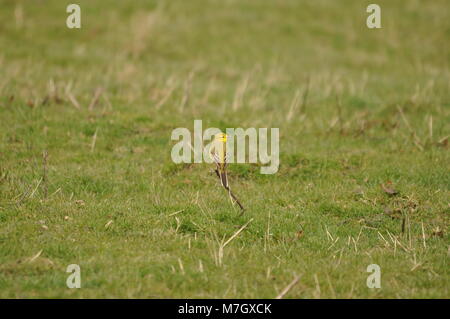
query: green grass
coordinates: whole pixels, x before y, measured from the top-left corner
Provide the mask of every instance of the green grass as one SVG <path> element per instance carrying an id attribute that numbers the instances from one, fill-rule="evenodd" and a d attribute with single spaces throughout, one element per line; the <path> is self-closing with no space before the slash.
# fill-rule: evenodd
<path id="1" fill-rule="evenodd" d="M 283 297 L 287 298 L 449 298 L 450 276 L 449 268 L 450 158 L 446 136 L 450 135 L 449 45 L 450 27 L 448 1 L 376 1 L 382 8 L 382 29 L 370 30 L 365 26 L 367 1 L 266 1 L 234 0 L 188 1 L 77 1 L 82 7 L 82 30 L 71 30 L 65 27 L 67 1 L 0 1 L 0 298 L 102 297 L 139 298 L 274 298 L 298 275 L 301 280 Z M 230 166 L 230 184 L 248 210 L 241 216 L 231 204 L 208 164 L 176 165 L 170 159 L 172 128 L 181 127 L 193 128 L 193 119 L 203 119 L 203 127 L 280 127 L 281 166 L 278 174 L 263 176 L 256 165 L 236 164 Z M 81 265 L 82 289 L 67 289 L 65 269 L 70 264 Z M 374 263 L 381 266 L 381 289 L 366 288 L 367 267 Z M 296 90 L 302 95 L 309 86 L 307 102 L 287 119 Z M 220 245 L 251 219 L 250 224 L 219 253 Z M 98 86 L 105 90 L 93 110 L 87 109 Z M 380 186 L 390 181 L 399 194 L 390 197 Z M 240 102 L 235 93 L 247 78 L 249 82 Z M 44 175 L 43 151 L 48 151 L 46 180 L 40 182 Z M 79 103 L 80 110 L 69 100 L 69 91 Z"/>

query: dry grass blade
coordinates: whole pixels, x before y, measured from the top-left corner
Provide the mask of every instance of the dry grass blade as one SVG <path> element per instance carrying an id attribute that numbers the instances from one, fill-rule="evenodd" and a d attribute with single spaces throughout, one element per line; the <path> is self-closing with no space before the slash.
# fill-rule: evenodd
<path id="1" fill-rule="evenodd" d="M 113 222 L 113 220 L 109 220 L 105 225 L 106 226 L 104 226 L 106 230 Z"/>
<path id="2" fill-rule="evenodd" d="M 93 136 L 90 150 L 92 154 L 93 151 L 94 152 L 95 147 L 97 138 L 98 128 L 96 128 L 96 130 Z"/>
<path id="3" fill-rule="evenodd" d="M 219 267 L 222 263 L 223 255 L 223 249 L 234 239 L 249 225 L 249 223 L 253 221 L 253 218 L 246 223 L 237 231 L 225 242 L 221 244 L 220 243 L 218 254 L 217 261 L 218 259 L 218 263 Z"/>
<path id="4" fill-rule="evenodd" d="M 47 168 L 48 154 L 47 150 L 44 150 L 43 153 L 43 175 L 42 179 L 44 192 L 44 198 L 47 198 L 48 194 L 47 175 Z"/>
<path id="5" fill-rule="evenodd" d="M 314 294 L 314 296 L 316 299 L 320 299 L 321 293 L 320 285 L 317 274 L 314 274 L 314 279 L 316 287 Z"/>
<path id="6" fill-rule="evenodd" d="M 302 102 L 300 109 L 300 112 L 305 112 L 305 109 L 307 104 L 310 87 L 310 78 L 308 75 L 307 82 L 307 83 L 303 93 Z"/>
<path id="7" fill-rule="evenodd" d="M 427 248 L 426 241 L 426 239 L 424 227 L 423 221 L 421 224 L 422 232 L 423 245 L 425 249 Z"/>
<path id="8" fill-rule="evenodd" d="M 29 198 L 33 198 L 33 197 L 35 193 L 39 187 L 43 179 L 42 177 L 38 182 L 36 186 L 32 192 L 29 196 Z"/>
<path id="9" fill-rule="evenodd" d="M 397 105 L 397 107 L 399 114 L 400 114 L 403 121 L 412 135 L 413 135 L 414 140 L 414 144 L 416 145 L 419 150 L 423 151 L 424 149 L 422 143 L 416 133 L 412 128 L 403 111 L 401 107 Z"/>
<path id="10" fill-rule="evenodd" d="M 187 79 L 184 84 L 184 88 L 183 95 L 179 108 L 181 113 L 184 109 L 187 104 L 188 104 L 191 92 L 192 84 L 195 73 L 194 71 L 191 71 L 189 74 Z"/>
<path id="11" fill-rule="evenodd" d="M 429 125 L 429 137 L 431 143 L 433 140 L 433 118 L 431 114 L 429 117 L 428 127 Z"/>
<path id="12" fill-rule="evenodd" d="M 249 80 L 249 75 L 246 75 L 240 84 L 237 88 L 235 94 L 232 107 L 233 111 L 235 111 L 240 108 L 241 104 L 242 106 L 244 96 L 247 89 L 248 84 Z"/>
<path id="13" fill-rule="evenodd" d="M 300 276 L 296 276 L 292 282 L 283 289 L 283 291 L 274 299 L 282 299 L 290 290 L 299 280 L 300 278 Z"/>
<path id="14" fill-rule="evenodd" d="M 170 217 L 176 215 L 184 211 L 184 209 L 177 211 L 170 214 L 167 216 Z"/>
<path id="15" fill-rule="evenodd" d="M 184 266 L 180 258 L 178 258 L 178 262 L 180 270 L 183 275 L 185 274 Z"/>
<path id="16" fill-rule="evenodd" d="M 100 87 L 95 90 L 95 91 L 93 99 L 92 99 L 90 104 L 88 108 L 89 111 L 92 111 L 97 103 L 101 95 L 103 91 L 104 90 Z"/>
<path id="17" fill-rule="evenodd" d="M 69 100 L 75 108 L 79 110 L 80 109 L 81 109 L 80 105 L 76 99 L 72 94 L 73 93 L 68 92 L 67 95 L 69 99 Z"/>
<path id="18" fill-rule="evenodd" d="M 40 250 L 37 254 L 30 258 L 28 261 L 30 263 L 37 259 L 41 254 L 43 250 Z"/>
<path id="19" fill-rule="evenodd" d="M 165 95 L 158 103 L 155 107 L 156 109 L 157 110 L 158 110 L 165 104 L 172 94 L 174 90 L 175 87 L 171 87 Z"/>
<path id="20" fill-rule="evenodd" d="M 236 232 L 222 245 L 223 248 L 227 245 L 243 231 L 249 224 L 249 223 L 253 221 L 253 218 L 251 219 L 245 224 Z"/>
<path id="21" fill-rule="evenodd" d="M 290 108 L 286 118 L 287 121 L 290 121 L 292 118 L 296 109 L 297 109 L 298 105 L 300 102 L 300 90 L 297 89 L 294 96 L 293 100 L 292 100 Z"/>

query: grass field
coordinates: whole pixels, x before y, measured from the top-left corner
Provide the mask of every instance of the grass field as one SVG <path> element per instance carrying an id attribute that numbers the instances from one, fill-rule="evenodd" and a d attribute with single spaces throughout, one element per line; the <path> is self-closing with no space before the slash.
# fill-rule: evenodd
<path id="1" fill-rule="evenodd" d="M 0 1 L 0 298 L 275 298 L 296 278 L 300 279 L 282 297 L 287 298 L 449 298 L 450 156 L 448 142 L 450 131 L 450 10 L 448 0 L 420 1 L 376 1 L 382 8 L 382 29 L 367 29 L 367 1 L 224 0 L 152 1 L 80 0 L 82 29 L 66 28 L 68 1 Z M 210 164 L 175 165 L 171 159 L 171 131 L 178 126 L 193 129 L 194 118 L 203 120 L 203 127 L 280 127 L 280 170 L 275 175 L 261 175 L 256 164 L 230 164 L 230 185 L 248 209 L 241 217 L 220 186 Z M 68 289 L 66 284 L 68 264 L 80 264 L 82 289 Z M 368 264 L 381 266 L 381 289 L 369 289 L 366 284 Z M 225 242 L 247 223 L 246 227 L 224 247 Z"/>

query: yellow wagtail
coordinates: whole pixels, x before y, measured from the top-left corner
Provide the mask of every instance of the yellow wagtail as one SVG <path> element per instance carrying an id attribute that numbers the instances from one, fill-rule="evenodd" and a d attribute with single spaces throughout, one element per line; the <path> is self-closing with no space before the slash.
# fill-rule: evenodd
<path id="1" fill-rule="evenodd" d="M 226 168 L 227 164 L 226 153 L 226 149 L 227 135 L 224 133 L 217 133 L 214 137 L 210 151 L 210 155 L 216 164 L 215 172 L 219 178 L 222 185 L 228 192 L 230 196 L 238 205 L 244 212 L 244 208 L 242 205 L 233 193 L 232 193 L 228 183 L 228 180 Z"/>
<path id="2" fill-rule="evenodd" d="M 222 186 L 226 188 L 228 187 L 228 183 L 226 169 L 227 164 L 226 157 L 226 147 L 227 135 L 223 133 L 219 133 L 215 135 L 214 140 L 212 144 L 211 151 L 211 156 L 216 164 L 216 169 L 218 173 Z"/>

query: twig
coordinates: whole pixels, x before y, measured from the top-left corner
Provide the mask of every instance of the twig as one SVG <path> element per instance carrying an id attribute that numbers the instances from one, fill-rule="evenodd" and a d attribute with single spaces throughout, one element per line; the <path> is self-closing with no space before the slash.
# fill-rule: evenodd
<path id="1" fill-rule="evenodd" d="M 232 199 L 237 203 L 241 210 L 241 214 L 246 210 L 237 198 L 232 192 L 228 185 L 227 186 L 223 185 L 223 186 L 228 192 Z M 217 176 L 221 179 L 219 171 L 216 169 L 215 168 L 215 172 Z"/>

